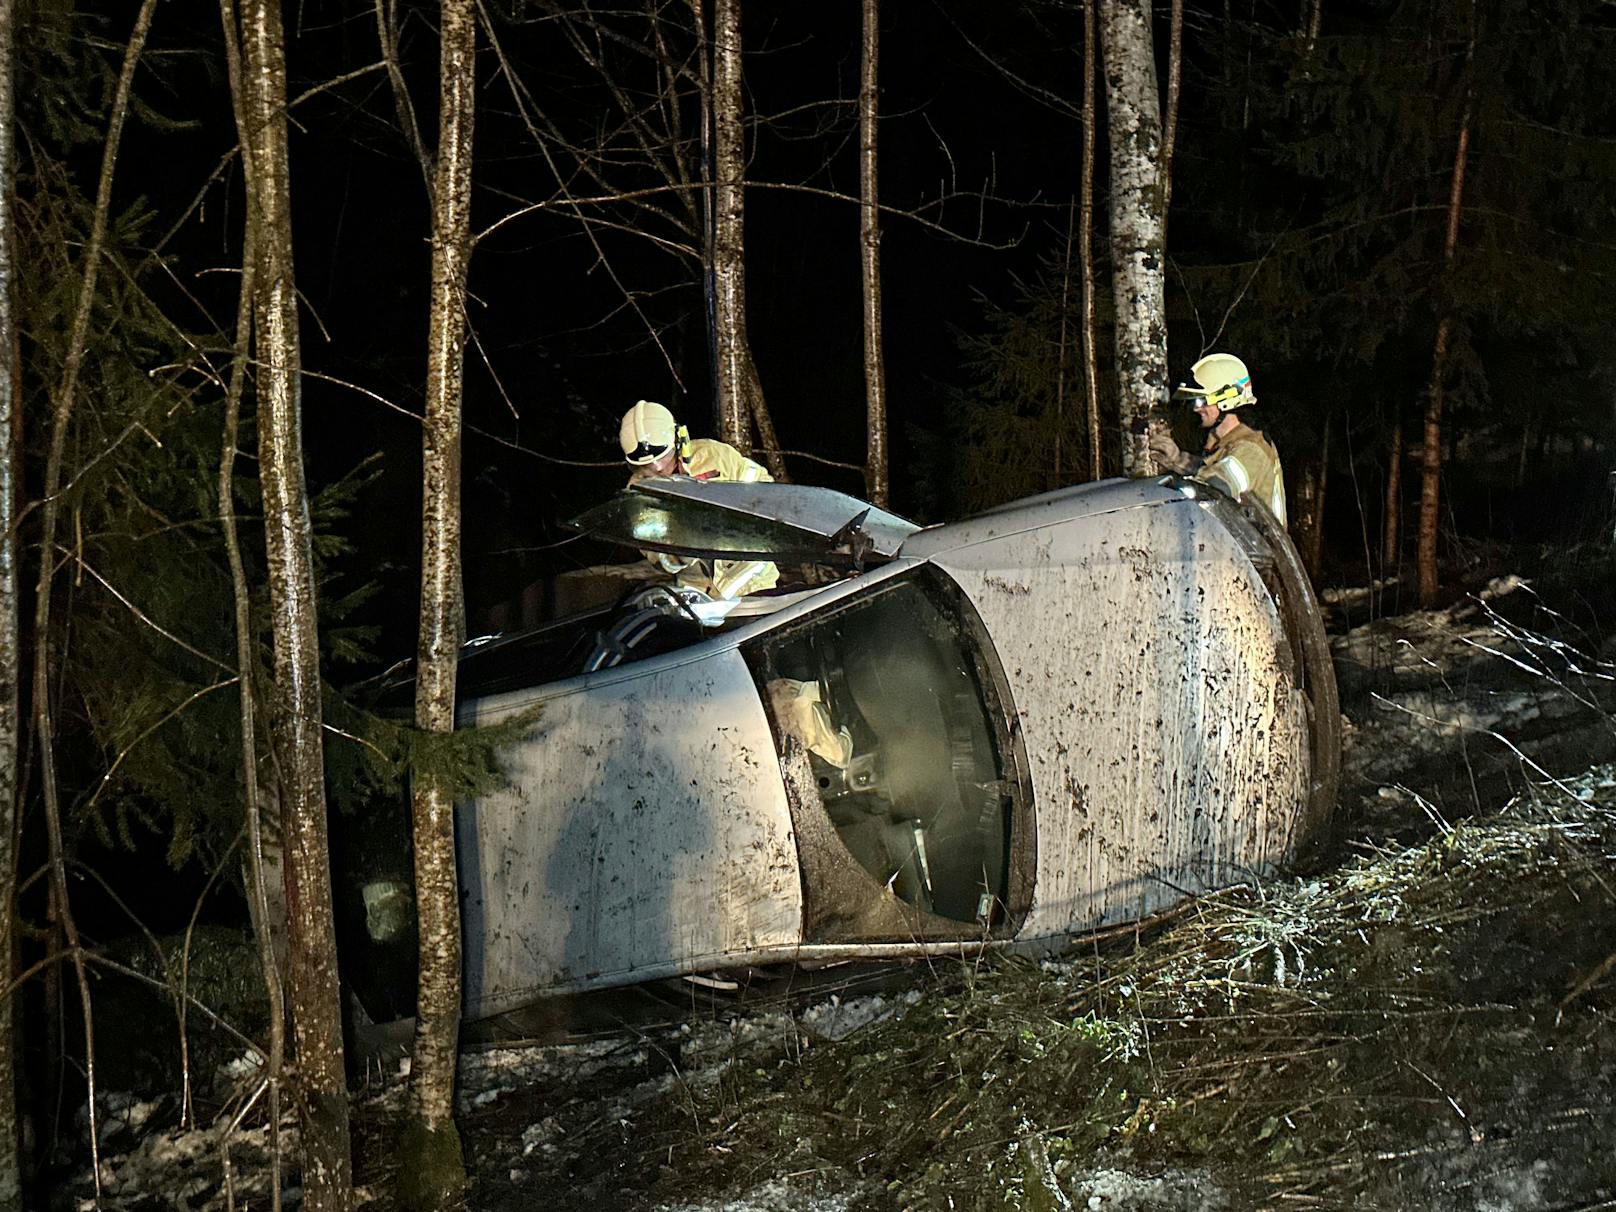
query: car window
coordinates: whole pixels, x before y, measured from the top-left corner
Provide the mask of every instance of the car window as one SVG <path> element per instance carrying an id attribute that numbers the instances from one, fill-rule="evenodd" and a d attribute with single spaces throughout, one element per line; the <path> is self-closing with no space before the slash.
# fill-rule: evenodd
<path id="1" fill-rule="evenodd" d="M 1012 798 L 995 718 L 1001 718 L 954 587 L 925 565 L 829 612 L 753 642 L 747 650 L 783 754 L 790 739 L 807 749 L 823 807 L 847 851 L 865 872 L 913 907 L 957 922 L 991 922 L 1007 896 Z"/>

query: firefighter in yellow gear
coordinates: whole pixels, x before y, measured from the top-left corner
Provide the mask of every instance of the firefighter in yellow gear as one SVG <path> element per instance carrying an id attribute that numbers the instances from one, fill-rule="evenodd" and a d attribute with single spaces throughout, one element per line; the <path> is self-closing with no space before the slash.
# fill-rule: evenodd
<path id="1" fill-rule="evenodd" d="M 625 459 L 634 469 L 628 482 L 631 486 L 654 476 L 684 476 L 701 481 L 773 482 L 769 471 L 724 442 L 710 439 L 690 439 L 687 428 L 677 423 L 669 410 L 659 403 L 640 400 L 624 415 L 620 427 L 620 443 Z M 646 552 L 646 558 L 656 567 L 674 576 L 677 583 L 701 590 L 714 598 L 731 599 L 774 587 L 778 581 L 778 568 L 768 561 L 695 560 L 670 553 Z"/>
<path id="2" fill-rule="evenodd" d="M 1283 472 L 1277 451 L 1267 436 L 1236 413 L 1257 403 L 1246 364 L 1233 354 L 1213 353 L 1202 358 L 1190 369 L 1197 386 L 1181 386 L 1174 395 L 1190 399 L 1203 428 L 1207 433 L 1203 454 L 1199 460 L 1180 449 L 1167 433 L 1152 434 L 1150 451 L 1158 467 L 1207 483 L 1216 483 L 1237 498 L 1255 497 L 1285 526 L 1287 518 Z"/>

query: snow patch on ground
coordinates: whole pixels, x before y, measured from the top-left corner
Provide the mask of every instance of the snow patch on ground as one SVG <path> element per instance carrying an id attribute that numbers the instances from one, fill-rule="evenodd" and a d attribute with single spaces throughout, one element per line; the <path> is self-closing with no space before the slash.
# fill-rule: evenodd
<path id="1" fill-rule="evenodd" d="M 1376 620 L 1331 639 L 1345 719 L 1343 764 L 1344 786 L 1380 787 L 1381 809 L 1407 805 L 1417 811 L 1425 807 L 1408 789 L 1396 786 L 1420 761 L 1465 751 L 1505 753 L 1526 733 L 1540 733 L 1562 722 L 1590 725 L 1616 679 L 1616 666 L 1580 653 L 1560 637 L 1560 621 L 1546 608 L 1535 611 L 1530 583 L 1513 575 L 1493 579 L 1480 591 L 1449 607 Z M 1521 625 L 1510 616 L 1542 617 L 1542 627 Z"/>
<path id="2" fill-rule="evenodd" d="M 798 1020 L 803 1030 L 824 1040 L 838 1041 L 867 1026 L 890 1018 L 918 1002 L 921 996 L 917 990 L 910 990 L 894 1000 L 879 994 L 842 1001 L 839 995 L 809 1007 L 802 1012 Z"/>
<path id="3" fill-rule="evenodd" d="M 738 1196 L 697 1203 L 658 1204 L 656 1212 L 845 1212 L 861 1192 L 858 1188 L 826 1194 L 809 1194 L 782 1180 L 775 1179 L 764 1183 Z"/>
<path id="4" fill-rule="evenodd" d="M 1195 1170 L 1171 1170 L 1158 1175 L 1143 1176 L 1116 1169 L 1099 1168 L 1062 1175 L 1062 1187 L 1070 1193 L 1072 1208 L 1092 1210 L 1154 1212 L 1215 1212 L 1228 1206 L 1228 1200 L 1208 1173 Z"/>
<path id="5" fill-rule="evenodd" d="M 228 1207 L 267 1207 L 270 1193 L 270 1163 L 276 1148 L 269 1126 L 238 1128 L 228 1136 L 230 1173 L 228 1189 L 225 1177 L 225 1131 L 233 1115 L 201 1129 L 152 1131 L 126 1152 L 102 1152 L 100 1170 L 102 1197 L 98 1207 L 104 1212 L 150 1206 L 149 1200 L 160 1194 L 173 1206 L 192 1209 L 196 1212 L 217 1212 Z M 286 1184 L 295 1171 L 300 1144 L 295 1122 L 289 1116 L 282 1124 L 278 1144 L 282 1168 L 282 1207 L 293 1210 L 301 1203 L 301 1188 Z M 75 1201 L 79 1212 L 95 1212 L 98 1203 L 91 1193 Z M 100 1100 L 116 1104 L 130 1096 L 113 1093 Z M 94 1190 L 86 1172 L 80 1187 Z"/>
<path id="6" fill-rule="evenodd" d="M 645 1047 L 626 1045 L 620 1038 L 545 1046 L 504 1047 L 465 1053 L 461 1057 L 459 1105 L 462 1112 L 489 1104 L 503 1094 L 522 1088 L 552 1086 L 558 1078 L 584 1079 L 619 1070 L 645 1066 L 648 1056 Z M 407 1067 L 401 1065 L 401 1077 L 407 1075 Z"/>

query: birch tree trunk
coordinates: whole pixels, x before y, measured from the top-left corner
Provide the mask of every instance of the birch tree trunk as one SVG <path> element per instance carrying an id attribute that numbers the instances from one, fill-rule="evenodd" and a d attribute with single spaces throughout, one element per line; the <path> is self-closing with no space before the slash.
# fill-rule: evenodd
<path id="1" fill-rule="evenodd" d="M 714 96 L 711 46 L 703 0 L 687 0 L 696 41 L 696 54 L 700 109 L 700 178 L 704 188 L 699 190 L 703 301 L 710 370 L 710 386 L 715 425 L 721 433 L 719 377 L 720 360 L 718 342 L 716 263 L 716 213 L 713 114 Z"/>
<path id="2" fill-rule="evenodd" d="M 1093 206 L 1097 112 L 1096 101 L 1096 23 L 1093 0 L 1085 0 L 1083 6 L 1082 157 L 1078 240 L 1081 283 L 1081 317 L 1080 334 L 1086 394 L 1090 457 L 1090 480 L 1099 480 L 1103 473 L 1103 451 L 1101 430 L 1093 246 Z"/>
<path id="3" fill-rule="evenodd" d="M 272 735 L 279 760 L 288 941 L 288 990 L 298 1071 L 306 1207 L 313 1212 L 347 1212 L 352 1202 L 351 1163 L 324 786 L 321 691 L 310 520 L 302 457 L 299 335 L 292 248 L 284 41 L 279 0 L 244 0 L 243 13 L 245 147 L 253 159 L 247 180 L 257 256 L 254 306 L 258 373 L 258 437 L 274 658 Z"/>
<path id="4" fill-rule="evenodd" d="M 476 0 L 441 0 L 439 142 L 434 179 L 431 300 L 423 445 L 423 545 L 415 724 L 426 733 L 454 732 L 458 651 L 461 639 L 457 603 L 461 564 L 460 470 L 466 282 L 472 244 L 470 228 L 475 72 Z M 412 814 L 418 937 L 419 984 L 408 1121 L 405 1126 L 399 1197 L 404 1209 L 435 1212 L 467 1184 L 461 1146 L 453 1115 L 461 1004 L 461 936 L 452 795 L 439 775 L 417 770 L 413 781 Z"/>
<path id="5" fill-rule="evenodd" d="M 14 244 L 11 202 L 14 176 L 13 117 L 13 36 L 14 6 L 11 0 L 0 0 L 0 979 L 9 987 L 15 965 L 17 860 L 15 843 L 18 821 L 21 722 L 20 715 L 20 608 L 17 534 L 19 399 L 19 350 L 12 309 L 13 257 Z M 0 993 L 0 1208 L 22 1207 L 16 1091 L 16 1023 L 14 995 Z"/>
<path id="6" fill-rule="evenodd" d="M 714 348 L 716 352 L 716 396 L 720 438 L 748 455 L 752 451 L 751 434 L 755 426 L 767 465 L 777 482 L 789 480 L 750 346 L 746 314 L 744 215 L 744 134 L 742 88 L 741 0 L 716 0 L 714 12 L 711 108 L 715 151 L 715 191 L 712 256 Z M 692 2 L 693 13 L 700 19 L 700 3 Z"/>
<path id="7" fill-rule="evenodd" d="M 1181 92 L 1182 66 L 1182 38 L 1184 19 L 1184 0 L 1172 0 L 1170 10 L 1170 35 L 1168 59 L 1168 75 L 1160 174 L 1161 186 L 1162 242 L 1165 251 L 1166 238 L 1173 184 L 1172 169 L 1175 150 Z"/>
<path id="8" fill-rule="evenodd" d="M 864 367 L 867 401 L 867 453 L 866 482 L 871 502 L 885 509 L 889 502 L 888 430 L 882 334 L 882 294 L 880 264 L 880 228 L 878 204 L 878 130 L 879 0 L 863 0 L 863 28 L 860 112 L 861 219 L 860 234 L 863 293 Z"/>
<path id="9" fill-rule="evenodd" d="M 1433 352 L 1432 372 L 1427 394 L 1423 431 L 1420 511 L 1418 525 L 1417 569 L 1419 602 L 1426 609 L 1434 605 L 1439 589 L 1437 546 L 1440 508 L 1440 482 L 1442 466 L 1442 413 L 1444 404 L 1445 380 L 1454 314 L 1446 295 L 1446 285 L 1456 257 L 1474 104 L 1470 93 L 1469 68 L 1474 54 L 1475 38 L 1473 30 L 1467 50 L 1465 76 L 1466 98 L 1460 121 L 1450 186 L 1443 251 L 1443 288 Z"/>
<path id="10" fill-rule="evenodd" d="M 285 1049 L 285 1003 L 277 937 L 284 939 L 284 902 L 277 902 L 280 913 L 273 912 L 266 868 L 266 844 L 258 769 L 257 683 L 254 676 L 256 641 L 251 615 L 251 600 L 235 516 L 234 469 L 238 455 L 240 404 L 245 387 L 256 285 L 257 239 L 252 207 L 248 206 L 243 240 L 236 331 L 228 385 L 217 489 L 218 506 L 231 577 L 238 676 L 238 697 L 242 736 L 243 802 L 246 826 L 245 883 L 268 1006 L 268 1054 L 264 1065 L 272 1142 L 270 1186 L 270 1212 L 281 1212 L 281 1186 L 279 1133 Z M 221 0 L 221 19 L 233 108 L 238 131 L 247 130 L 238 25 L 232 0 Z M 250 179 L 254 164 L 250 147 L 242 146 L 244 171 Z"/>
<path id="11" fill-rule="evenodd" d="M 1148 475 L 1153 470 L 1145 438 L 1150 408 L 1166 402 L 1168 381 L 1164 285 L 1164 212 L 1161 174 L 1162 122 L 1152 39 L 1150 0 L 1099 0 L 1098 14 L 1108 102 L 1111 157 L 1110 225 L 1116 324 L 1116 351 L 1123 474 Z"/>
<path id="12" fill-rule="evenodd" d="M 713 42 L 713 112 L 716 174 L 713 265 L 714 280 L 719 437 L 744 452 L 750 451 L 748 413 L 746 402 L 748 352 L 745 339 L 746 305 L 744 270 L 744 139 L 742 109 L 741 27 L 740 0 L 715 0 Z"/>
<path id="13" fill-rule="evenodd" d="M 762 448 L 764 460 L 776 482 L 789 482 L 789 476 L 783 460 L 783 454 L 766 405 L 761 382 L 750 349 L 749 341 L 745 341 L 743 333 L 743 345 L 747 392 L 747 408 Z"/>
<path id="14" fill-rule="evenodd" d="M 238 697 L 242 736 L 243 801 L 246 827 L 245 883 L 268 1006 L 268 1053 L 264 1065 L 271 1130 L 278 1137 L 285 1047 L 285 1007 L 279 955 L 275 943 L 277 930 L 267 882 L 261 787 L 258 778 L 258 741 L 255 666 L 255 635 L 251 618 L 251 600 L 234 512 L 234 465 L 238 456 L 239 417 L 251 331 L 254 242 L 250 227 L 244 245 L 236 340 L 226 404 L 226 415 L 217 489 L 218 504 L 231 576 L 238 675 Z M 279 1148 L 271 1150 L 271 1210 L 277 1212 L 281 1207 Z"/>

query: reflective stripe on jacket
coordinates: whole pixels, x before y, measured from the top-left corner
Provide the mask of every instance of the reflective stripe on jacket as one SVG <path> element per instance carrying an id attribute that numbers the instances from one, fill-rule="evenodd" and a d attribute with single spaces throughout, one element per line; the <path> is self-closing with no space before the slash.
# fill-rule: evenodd
<path id="1" fill-rule="evenodd" d="M 1283 526 L 1287 524 L 1284 481 L 1279 457 L 1272 443 L 1259 431 L 1241 424 L 1221 438 L 1216 438 L 1201 467 L 1193 477 L 1203 482 L 1216 482 L 1237 498 L 1250 494 L 1263 503 Z"/>

